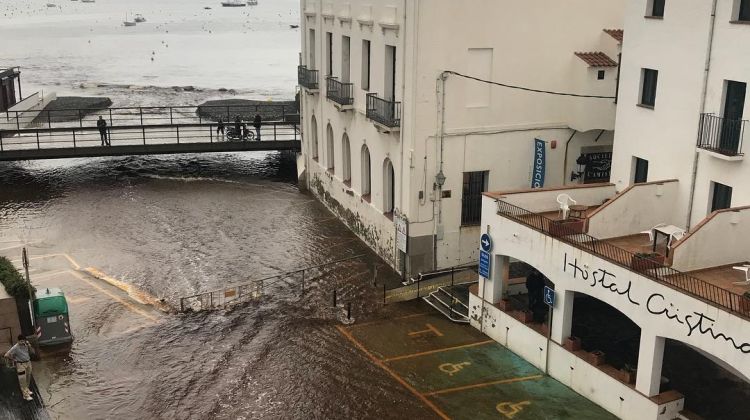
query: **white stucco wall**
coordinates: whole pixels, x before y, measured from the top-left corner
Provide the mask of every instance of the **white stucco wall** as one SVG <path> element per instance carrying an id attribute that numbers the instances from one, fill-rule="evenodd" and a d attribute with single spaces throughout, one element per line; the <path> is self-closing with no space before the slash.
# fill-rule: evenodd
<path id="1" fill-rule="evenodd" d="M 541 0 L 522 2 L 483 0 L 471 7 L 449 0 L 393 0 L 377 3 L 363 1 L 301 0 L 303 14 L 301 28 L 302 64 L 320 70 L 320 94 L 303 96 L 306 165 L 311 179 L 318 170 L 310 158 L 310 119 L 314 113 L 318 128 L 319 165 L 326 169 L 326 126 L 330 122 L 335 134 L 335 162 L 341 162 L 340 136 L 344 131 L 350 136 L 352 156 L 352 192 L 358 194 L 359 146 L 366 142 L 371 151 L 373 172 L 371 218 L 376 221 L 382 190 L 380 165 L 386 157 L 393 162 L 397 187 L 396 208 L 409 219 L 409 236 L 416 239 L 437 236 L 436 259 L 438 268 L 476 260 L 476 226 L 461 227 L 463 172 L 489 170 L 488 190 L 529 187 L 531 183 L 531 166 L 535 137 L 547 141 L 546 186 L 567 184 L 580 151 L 611 151 L 614 105 L 611 99 L 577 99 L 473 85 L 452 75 L 445 84 L 445 134 L 442 146 L 443 169 L 450 198 L 434 193 L 433 184 L 440 167 L 438 76 L 447 69 L 471 74 L 478 69 L 468 67 L 476 49 L 492 50 L 482 76 L 495 80 L 539 89 L 607 96 L 614 95 L 616 68 L 605 68 L 605 80 L 596 80 L 596 68 L 590 68 L 573 53 L 577 51 L 603 51 L 616 60 L 619 47 L 615 40 L 601 30 L 621 27 L 625 0 L 603 3 L 592 0 L 576 0 L 572 3 L 551 5 Z M 362 39 L 371 40 L 370 92 L 382 93 L 386 77 L 384 61 L 386 44 L 397 46 L 396 100 L 402 102 L 401 131 L 389 134 L 379 133 L 365 117 L 366 91 L 361 88 Z M 350 80 L 354 85 L 354 110 L 340 112 L 325 98 L 326 32 L 333 33 L 333 76 L 341 76 L 341 36 L 350 36 Z M 315 47 L 313 64 L 308 30 L 315 29 Z M 571 22 L 564 32 L 559 31 L 559 21 Z M 387 217 L 375 227 L 386 230 Z"/>
<path id="2" fill-rule="evenodd" d="M 691 234 L 687 236 L 673 247 L 672 256 L 672 267 L 681 271 L 690 271 L 731 264 L 741 263 L 750 260 L 750 212 L 750 208 L 741 209 L 718 212 L 696 228 Z"/>
<path id="3" fill-rule="evenodd" d="M 484 197 L 482 226 L 488 226 L 495 246 L 493 253 L 518 259 L 535 267 L 553 282 L 558 295 L 568 291 L 580 292 L 596 298 L 612 306 L 640 327 L 642 336 L 663 337 L 680 341 L 712 355 L 730 366 L 734 366 L 746 378 L 750 377 L 750 330 L 748 321 L 713 305 L 645 277 L 629 269 L 596 256 L 496 214 L 496 203 L 492 198 Z M 720 333 L 732 338 L 733 342 L 720 337 L 713 337 Z"/>
<path id="4" fill-rule="evenodd" d="M 685 222 L 680 216 L 679 212 L 675 212 L 674 204 L 679 199 L 679 181 L 668 181 L 663 183 L 635 184 L 623 191 L 610 201 L 589 216 L 588 225 L 588 232 L 591 236 L 603 239 L 631 235 L 650 229 L 659 224 L 668 224 L 680 226 Z"/>
<path id="5" fill-rule="evenodd" d="M 471 293 L 469 299 L 471 325 L 542 370 L 549 366 L 548 372 L 550 376 L 624 420 L 672 420 L 683 407 L 684 400 L 680 400 L 660 406 L 631 387 L 609 376 L 599 369 L 569 352 L 553 341 L 548 342 L 545 337 Z"/>

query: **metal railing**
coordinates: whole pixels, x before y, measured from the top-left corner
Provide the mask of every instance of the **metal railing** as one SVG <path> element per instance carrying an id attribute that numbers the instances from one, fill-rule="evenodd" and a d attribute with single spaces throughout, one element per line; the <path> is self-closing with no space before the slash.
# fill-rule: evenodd
<path id="1" fill-rule="evenodd" d="M 326 86 L 327 84 L 326 94 L 327 98 L 343 106 L 348 106 L 353 104 L 353 83 L 344 83 L 340 81 L 335 77 L 330 76 L 326 78 Z"/>
<path id="2" fill-rule="evenodd" d="M 586 234 L 557 221 L 521 208 L 501 200 L 497 200 L 497 214 L 545 234 L 554 237 L 560 241 L 595 255 L 632 271 L 636 271 L 644 277 L 678 290 L 708 303 L 736 314 L 746 319 L 750 319 L 750 299 L 666 266 L 660 261 L 646 255 L 631 252 Z"/>
<path id="3" fill-rule="evenodd" d="M 130 146 L 167 144 L 211 143 L 241 140 L 231 140 L 225 135 L 218 135 L 216 123 L 198 124 L 152 125 L 132 127 L 127 125 L 107 127 L 108 146 Z M 25 129 L 8 132 L 0 132 L 0 153 L 23 150 L 36 150 L 62 148 L 75 148 L 103 146 L 100 132 L 94 127 L 56 127 L 58 128 Z M 260 130 L 262 142 L 279 141 L 297 141 L 301 139 L 299 125 L 276 121 L 262 123 Z M 249 126 L 249 133 L 256 142 L 255 127 Z M 226 124 L 225 129 L 226 133 L 233 124 Z"/>
<path id="4" fill-rule="evenodd" d="M 461 280 L 456 282 L 455 277 L 465 272 L 470 272 L 476 274 L 477 262 L 471 262 L 465 264 L 446 268 L 424 273 L 419 273 L 417 277 L 404 286 L 392 289 L 383 288 L 383 299 L 385 304 L 412 300 L 427 296 L 431 293 L 436 291 L 441 287 L 458 285 L 468 283 Z M 467 282 L 472 283 L 478 281 L 478 275 Z"/>
<path id="5" fill-rule="evenodd" d="M 249 281 L 245 283 L 205 292 L 180 298 L 180 312 L 221 309 L 236 304 L 258 299 L 268 294 L 270 288 L 277 286 L 298 287 L 300 296 L 304 294 L 306 289 L 315 278 L 325 274 L 321 269 L 331 267 L 346 262 L 363 258 L 365 253 L 296 270 Z M 338 299 L 334 290 L 334 302 Z"/>
<path id="6" fill-rule="evenodd" d="M 719 117 L 713 114 L 707 113 L 700 116 L 699 134 L 697 147 L 728 156 L 742 156 L 742 145 L 746 120 L 736 120 Z"/>
<path id="7" fill-rule="evenodd" d="M 302 66 L 298 66 L 298 84 L 308 89 L 315 90 L 319 89 L 319 74 L 318 70 L 313 70 L 309 69 L 305 66 L 301 65 Z"/>
<path id="8" fill-rule="evenodd" d="M 42 128 L 51 129 L 55 128 L 88 127 L 96 128 L 100 116 L 106 121 L 108 126 L 127 126 L 194 124 L 215 123 L 220 117 L 228 126 L 239 116 L 242 122 L 251 123 L 256 114 L 261 115 L 264 121 L 276 121 L 293 122 L 298 121 L 298 113 L 294 106 L 285 104 L 253 104 L 255 105 L 203 106 L 128 107 L 97 109 L 78 109 L 44 110 L 38 112 L 22 111 L 9 111 L 0 113 L 0 131 L 20 130 L 30 128 Z"/>
<path id="9" fill-rule="evenodd" d="M 366 109 L 366 117 L 386 127 L 399 127 L 401 123 L 401 103 L 380 98 L 375 93 L 367 94 Z"/>

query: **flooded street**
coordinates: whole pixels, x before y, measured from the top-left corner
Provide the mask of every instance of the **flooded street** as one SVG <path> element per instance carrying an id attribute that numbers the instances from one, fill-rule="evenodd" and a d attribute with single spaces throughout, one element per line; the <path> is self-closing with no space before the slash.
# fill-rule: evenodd
<path id="1" fill-rule="evenodd" d="M 38 287 L 62 286 L 68 295 L 75 341 L 71 350 L 46 355 L 37 368 L 42 392 L 53 418 L 374 418 L 433 418 L 432 414 L 342 337 L 335 327 L 341 324 L 342 311 L 330 308 L 333 289 L 339 291 L 342 301 L 352 302 L 352 313 L 358 321 L 399 310 L 397 306 L 382 308 L 382 290 L 373 288 L 371 268 L 377 264 L 380 280 L 395 283 L 399 280 L 349 231 L 309 195 L 297 190 L 293 160 L 276 153 L 97 159 L 1 164 L 0 169 L 1 254 L 17 261 L 21 243 L 30 244 L 32 280 Z M 369 256 L 343 264 L 308 286 L 303 298 L 295 285 L 277 287 L 261 299 L 230 310 L 210 313 L 168 314 L 136 301 L 125 292 L 86 273 L 93 270 L 138 288 L 174 306 L 181 296 L 363 253 Z"/>

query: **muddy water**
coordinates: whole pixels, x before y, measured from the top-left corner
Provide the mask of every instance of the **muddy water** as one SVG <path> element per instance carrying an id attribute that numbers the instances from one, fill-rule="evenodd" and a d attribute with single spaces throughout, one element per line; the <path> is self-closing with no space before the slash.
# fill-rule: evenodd
<path id="1" fill-rule="evenodd" d="M 75 342 L 70 351 L 50 355 L 39 368 L 45 375 L 44 392 L 53 417 L 65 419 L 108 418 L 218 419 L 295 418 L 432 418 L 431 413 L 344 339 L 334 327 L 340 323 L 341 311 L 329 308 L 334 287 L 353 303 L 353 315 L 359 320 L 380 316 L 394 308 L 381 308 L 378 291 L 371 286 L 371 268 L 378 263 L 381 281 L 397 282 L 374 255 L 312 197 L 296 189 L 293 161 L 276 153 L 94 159 L 0 165 L 0 241 L 5 244 L 21 241 L 31 244 L 32 256 L 67 254 L 82 267 L 94 267 L 112 277 L 131 284 L 173 304 L 182 296 L 274 273 L 362 253 L 368 257 L 345 264 L 310 286 L 303 298 L 294 284 L 278 286 L 262 300 L 222 312 L 167 315 L 128 301 L 128 297 L 78 273 L 54 274 L 53 260 L 33 260 L 32 268 L 49 264 L 53 274 L 39 281 L 43 287 L 55 282 L 69 285 Z M 2 253 L 12 256 L 13 248 Z"/>

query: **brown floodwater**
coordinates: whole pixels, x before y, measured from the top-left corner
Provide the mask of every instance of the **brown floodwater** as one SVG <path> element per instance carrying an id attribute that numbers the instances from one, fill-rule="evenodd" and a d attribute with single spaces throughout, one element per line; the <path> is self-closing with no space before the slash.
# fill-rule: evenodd
<path id="1" fill-rule="evenodd" d="M 80 282 L 80 289 L 71 289 L 71 320 L 76 339 L 70 350 L 47 355 L 37 371 L 44 376 L 41 386 L 51 417 L 63 419 L 167 419 L 432 418 L 433 414 L 350 344 L 335 330 L 343 314 L 329 306 L 334 288 L 345 302 L 352 302 L 353 316 L 358 320 L 384 316 L 399 309 L 380 305 L 382 289 L 372 287 L 372 268 L 377 265 L 380 281 L 396 285 L 399 280 L 370 250 L 309 194 L 300 192 L 296 185 L 294 159 L 278 153 L 249 153 L 91 159 L 0 164 L 0 242 L 29 242 L 33 254 L 68 254 L 83 267 L 92 267 L 175 305 L 179 297 L 277 273 L 363 253 L 367 256 L 337 267 L 310 285 L 303 297 L 294 284 L 277 288 L 259 300 L 224 311 L 183 314 L 157 314 L 149 321 L 121 304 L 102 298 L 106 286 Z"/>

